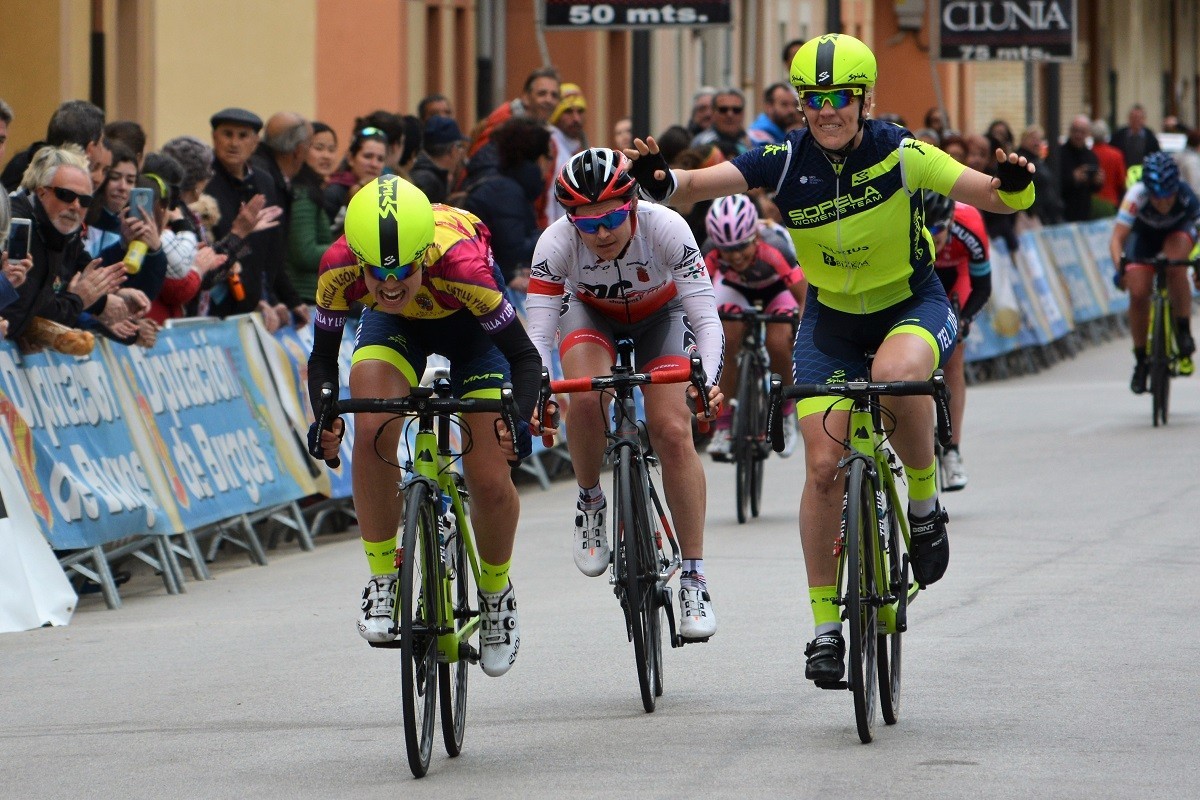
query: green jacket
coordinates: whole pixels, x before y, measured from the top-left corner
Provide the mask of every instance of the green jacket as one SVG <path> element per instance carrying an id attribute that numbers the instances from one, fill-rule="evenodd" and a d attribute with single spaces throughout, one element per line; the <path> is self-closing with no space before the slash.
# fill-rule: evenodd
<path id="1" fill-rule="evenodd" d="M 322 258 L 333 241 L 330 219 L 319 202 L 305 187 L 293 187 L 287 266 L 293 285 L 304 301 L 310 304 L 314 301 L 319 267 Z"/>

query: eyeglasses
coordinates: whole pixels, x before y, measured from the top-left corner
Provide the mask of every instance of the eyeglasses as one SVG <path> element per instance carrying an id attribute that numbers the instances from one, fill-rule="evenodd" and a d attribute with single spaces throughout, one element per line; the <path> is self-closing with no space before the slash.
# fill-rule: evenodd
<path id="1" fill-rule="evenodd" d="M 390 268 L 360 262 L 366 272 L 378 281 L 383 282 L 390 278 L 394 278 L 398 281 L 404 280 L 410 276 L 421 267 L 422 262 L 419 258 L 418 260 Z"/>
<path id="2" fill-rule="evenodd" d="M 741 114 L 744 110 L 744 106 L 715 106 L 714 109 L 717 113 L 724 114 Z"/>
<path id="3" fill-rule="evenodd" d="M 942 233 L 946 229 L 946 225 L 947 224 L 943 223 L 927 227 L 931 236 L 935 237 Z"/>
<path id="4" fill-rule="evenodd" d="M 378 136 L 387 138 L 386 133 L 381 129 L 374 127 L 367 127 L 360 130 L 356 133 L 356 138 L 364 138 L 372 136 Z"/>
<path id="5" fill-rule="evenodd" d="M 833 109 L 837 110 L 847 107 L 855 98 L 863 96 L 863 89 L 859 87 L 850 87 L 823 91 L 805 90 L 799 92 L 800 101 L 812 110 L 820 110 L 827 101 Z"/>
<path id="6" fill-rule="evenodd" d="M 577 229 L 586 234 L 596 234 L 602 226 L 611 231 L 621 226 L 629 216 L 633 202 L 632 199 L 624 205 L 601 215 L 591 216 L 577 216 L 568 214 L 568 218 Z"/>
<path id="7" fill-rule="evenodd" d="M 48 187 L 60 201 L 69 205 L 78 200 L 81 207 L 86 209 L 90 206 L 93 200 L 93 195 L 89 194 L 81 194 L 64 187 L 53 186 Z"/>
<path id="8" fill-rule="evenodd" d="M 739 253 L 745 250 L 751 245 L 757 245 L 757 238 L 752 238 L 739 244 L 736 244 L 717 248 L 720 253 L 727 255 Z"/>

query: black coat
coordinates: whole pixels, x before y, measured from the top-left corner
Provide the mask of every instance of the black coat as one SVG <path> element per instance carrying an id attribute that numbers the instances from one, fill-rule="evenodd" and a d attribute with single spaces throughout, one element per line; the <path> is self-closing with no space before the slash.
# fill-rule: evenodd
<path id="1" fill-rule="evenodd" d="M 83 309 L 82 300 L 78 295 L 64 290 L 56 292 L 56 288 L 65 286 L 64 276 L 69 276 L 83 269 L 91 261 L 79 232 L 65 236 L 53 227 L 41 205 L 32 195 L 22 193 L 12 197 L 11 204 L 13 218 L 27 218 L 33 221 L 30 249 L 33 265 L 27 274 L 26 280 L 17 288 L 18 299 L 0 312 L 9 323 L 8 338 L 14 340 L 24 334 L 33 316 L 41 316 L 72 327 L 77 326 Z"/>
<path id="2" fill-rule="evenodd" d="M 505 169 L 490 168 L 474 175 L 469 179 L 464 207 L 480 218 L 490 231 L 493 254 L 507 283 L 512 280 L 518 270 L 530 266 L 534 249 L 541 234 L 534 204 L 544 188 L 541 172 L 536 162 L 524 162 L 514 167 Z"/>

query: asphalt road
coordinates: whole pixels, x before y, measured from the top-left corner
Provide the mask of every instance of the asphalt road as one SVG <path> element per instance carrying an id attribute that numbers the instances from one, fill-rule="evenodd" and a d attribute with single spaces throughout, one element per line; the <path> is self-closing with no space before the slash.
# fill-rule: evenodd
<path id="1" fill-rule="evenodd" d="M 1200 796 L 1196 749 L 1199 716 L 1200 487 L 1195 456 L 1200 426 L 1200 376 L 1174 382 L 1174 414 L 1168 429 L 1151 428 L 1149 399 L 1128 393 L 1129 347 L 1114 341 L 1040 374 L 971 388 L 964 453 L 972 485 L 948 499 L 953 558 L 946 578 L 914 603 L 905 640 L 903 705 L 897 726 L 878 725 L 875 744 L 857 742 L 850 693 L 818 690 L 803 680 L 803 646 L 812 628 L 796 529 L 803 457 L 768 462 L 764 517 L 742 527 L 734 521 L 730 466 L 710 464 L 706 566 L 721 628 L 710 643 L 666 652 L 666 691 L 653 715 L 644 714 L 618 605 L 604 580 L 580 576 L 569 559 L 573 488 L 563 481 L 547 492 L 526 488 L 514 575 L 521 611 L 522 649 L 513 671 L 496 680 L 473 670 L 464 754 L 451 761 L 437 748 L 428 778 L 415 783 L 405 763 L 396 651 L 373 651 L 359 639 L 353 623 L 366 565 L 354 534 L 320 537 L 315 554 L 282 544 L 265 569 L 227 552 L 214 565 L 215 579 L 168 597 L 147 569 L 125 588 L 123 609 L 109 612 L 97 594 L 84 597 L 70 626 L 0 636 L 0 796 L 7 798 L 321 798 L 438 795 L 473 797 L 759 797 L 1179 798 Z"/>

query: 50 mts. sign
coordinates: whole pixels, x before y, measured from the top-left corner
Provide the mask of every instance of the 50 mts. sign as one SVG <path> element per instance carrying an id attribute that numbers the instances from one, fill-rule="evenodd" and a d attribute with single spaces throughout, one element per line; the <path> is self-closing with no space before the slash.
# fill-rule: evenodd
<path id="1" fill-rule="evenodd" d="M 731 1 L 670 3 L 621 0 L 614 2 L 581 3 L 570 0 L 546 0 L 544 26 L 548 28 L 640 28 L 726 24 L 731 23 Z"/>

